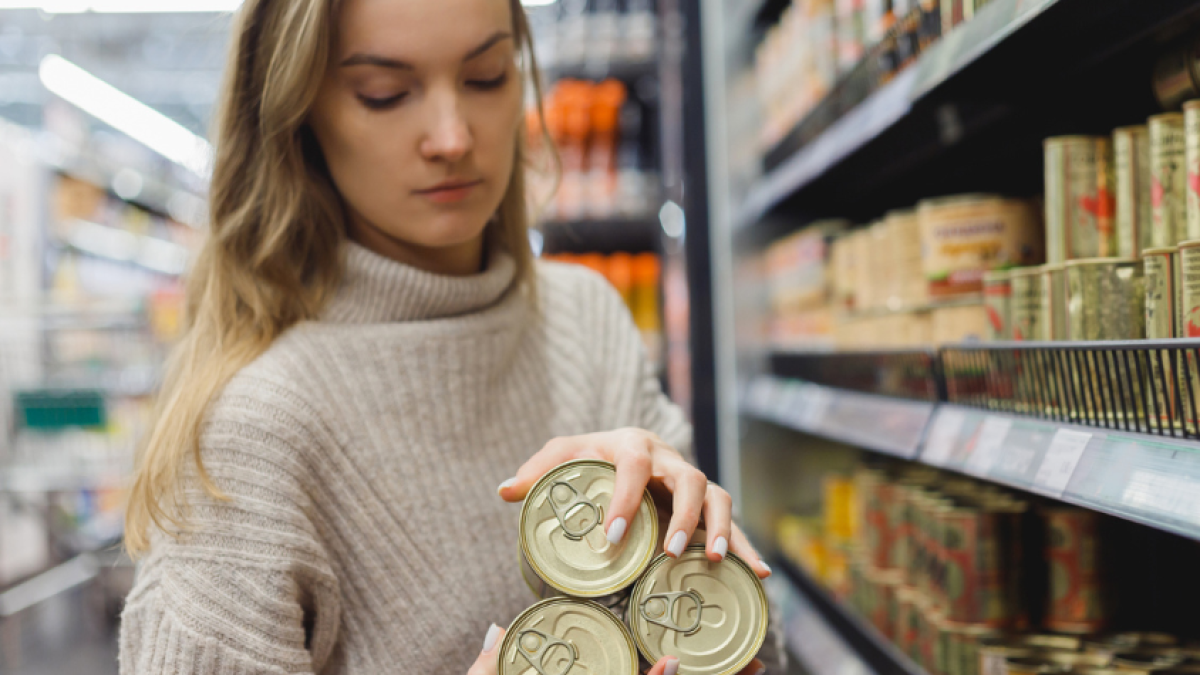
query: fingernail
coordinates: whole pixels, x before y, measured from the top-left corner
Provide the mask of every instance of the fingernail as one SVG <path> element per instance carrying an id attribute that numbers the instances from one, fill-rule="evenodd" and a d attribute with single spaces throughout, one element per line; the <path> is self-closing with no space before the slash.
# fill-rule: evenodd
<path id="1" fill-rule="evenodd" d="M 767 671 L 768 670 L 764 667 L 760 667 L 755 673 L 754 675 L 766 675 Z"/>
<path id="2" fill-rule="evenodd" d="M 727 554 L 728 548 L 728 543 L 726 538 L 720 535 L 715 541 L 713 545 L 713 552 L 715 553 L 723 560 Z"/>
<path id="3" fill-rule="evenodd" d="M 759 564 L 760 568 L 769 574 L 773 573 L 770 567 L 764 560 L 759 560 Z"/>
<path id="4" fill-rule="evenodd" d="M 667 547 L 667 551 L 672 554 L 672 557 L 679 558 L 682 554 L 687 542 L 687 538 L 682 530 L 676 532 L 672 537 Z"/>
<path id="5" fill-rule="evenodd" d="M 514 477 L 506 480 L 499 485 L 497 489 L 498 494 L 511 487 L 514 485 L 517 479 Z"/>
<path id="6" fill-rule="evenodd" d="M 606 536 L 609 543 L 615 545 L 621 541 L 627 529 L 627 521 L 623 518 L 617 518 L 612 522 L 607 531 Z"/>
<path id="7" fill-rule="evenodd" d="M 490 652 L 495 647 L 497 639 L 499 635 L 500 628 L 493 623 L 490 626 L 486 635 L 482 651 L 484 653 Z"/>
<path id="8" fill-rule="evenodd" d="M 678 671 L 680 662 L 678 659 L 672 658 L 667 661 L 663 671 L 664 675 L 676 675 Z"/>

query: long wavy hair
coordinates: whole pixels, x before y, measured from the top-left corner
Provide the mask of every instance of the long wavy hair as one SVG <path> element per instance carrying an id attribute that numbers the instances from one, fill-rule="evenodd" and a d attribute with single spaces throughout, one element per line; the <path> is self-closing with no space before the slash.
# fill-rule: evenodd
<path id="1" fill-rule="evenodd" d="M 205 470 L 198 443 L 209 405 L 235 374 L 261 355 L 285 330 L 299 322 L 316 318 L 338 286 L 342 276 L 340 249 L 346 234 L 344 208 L 307 121 L 331 55 L 340 0 L 246 0 L 235 16 L 227 68 L 216 113 L 214 162 L 210 192 L 210 231 L 188 278 L 184 333 L 168 361 L 150 432 L 139 450 L 126 516 L 125 547 L 134 557 L 148 551 L 154 526 L 175 537 L 187 528 L 187 515 L 180 488 L 189 461 L 194 463 L 203 487 L 217 499 L 225 499 Z M 518 277 L 527 293 L 534 294 L 533 256 L 529 244 L 525 168 L 525 131 L 521 131 L 508 190 L 485 233 L 490 245 L 504 247 L 517 261 Z M 532 82 L 540 110 L 541 95 L 528 20 L 519 0 L 509 0 L 525 81 Z"/>

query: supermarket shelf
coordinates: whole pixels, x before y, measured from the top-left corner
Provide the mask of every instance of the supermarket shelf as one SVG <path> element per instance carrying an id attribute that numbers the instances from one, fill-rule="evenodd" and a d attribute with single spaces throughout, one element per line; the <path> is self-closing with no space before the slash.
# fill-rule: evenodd
<path id="1" fill-rule="evenodd" d="M 1200 441 L 1063 423 L 1029 416 L 993 412 L 952 404 L 923 404 L 897 398 L 863 394 L 762 375 L 747 387 L 742 409 L 751 416 L 802 431 L 1031 492 L 1195 539 L 1200 541 Z"/>
<path id="2" fill-rule="evenodd" d="M 783 611 L 785 640 L 789 649 L 813 675 L 863 675 L 877 673 L 881 675 L 925 675 L 925 671 L 912 662 L 874 628 L 809 577 L 804 571 L 784 558 L 778 557 L 778 567 L 783 573 L 767 579 L 768 589 Z"/>
<path id="3" fill-rule="evenodd" d="M 825 437 L 905 459 L 913 459 L 917 456 L 925 431 L 936 404 L 844 390 L 814 384 L 763 376 L 750 383 L 743 399 L 745 411 L 750 414 L 802 432 Z"/>
<path id="4" fill-rule="evenodd" d="M 661 250 L 663 233 L 662 228 L 656 218 L 644 218 L 547 222 L 541 226 L 544 244 L 544 252 L 548 254 L 569 253 L 657 252 Z"/>
<path id="5" fill-rule="evenodd" d="M 733 227 L 742 233 L 778 210 L 787 212 L 782 226 L 792 227 L 812 217 L 836 215 L 870 218 L 889 208 L 911 204 L 932 188 L 940 192 L 981 190 L 1030 194 L 1038 189 L 1041 138 L 1062 133 L 1102 133 L 1157 111 L 1149 87 L 1152 61 L 1171 39 L 1200 18 L 1200 6 L 1186 0 L 1147 3 L 1136 0 L 993 0 L 970 21 L 958 27 L 920 56 L 918 61 L 864 99 L 855 94 L 870 85 L 870 68 L 859 68 L 764 158 L 767 170 L 736 212 Z M 1134 92 L 1110 105 L 1105 89 L 1118 84 Z M 973 161 L 982 155 L 993 158 L 991 165 Z M 1013 172 L 1013 166 L 1029 166 L 1029 172 Z"/>
<path id="6" fill-rule="evenodd" d="M 570 64 L 560 64 L 544 67 L 543 72 L 545 81 L 550 82 L 565 78 L 589 80 L 599 80 L 607 78 L 612 78 L 627 82 L 649 75 L 656 75 L 658 70 L 658 62 L 655 58 L 647 60 L 618 60 L 598 62 L 586 61 Z"/>

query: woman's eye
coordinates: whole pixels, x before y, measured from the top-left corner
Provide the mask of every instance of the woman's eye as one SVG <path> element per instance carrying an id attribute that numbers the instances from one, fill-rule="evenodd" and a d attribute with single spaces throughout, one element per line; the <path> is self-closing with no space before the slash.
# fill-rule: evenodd
<path id="1" fill-rule="evenodd" d="M 483 80 L 478 79 L 474 80 L 470 80 L 466 83 L 475 88 L 483 90 L 491 90 L 496 89 L 504 85 L 508 77 L 508 73 L 503 73 L 496 78 Z"/>
<path id="2" fill-rule="evenodd" d="M 359 95 L 359 99 L 364 106 L 373 110 L 383 110 L 394 106 L 407 96 L 407 92 L 403 92 L 394 96 L 383 98 L 376 98 Z"/>

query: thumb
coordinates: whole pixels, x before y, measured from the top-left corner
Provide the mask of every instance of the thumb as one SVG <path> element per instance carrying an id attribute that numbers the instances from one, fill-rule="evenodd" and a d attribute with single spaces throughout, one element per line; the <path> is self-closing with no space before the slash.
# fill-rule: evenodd
<path id="1" fill-rule="evenodd" d="M 474 663 L 468 671 L 467 675 L 498 675 L 498 662 L 497 653 L 506 630 L 492 623 L 485 637 L 482 650 Z"/>
<path id="2" fill-rule="evenodd" d="M 678 672 L 680 661 L 675 657 L 669 656 L 665 656 L 658 661 L 645 675 L 674 675 Z"/>

